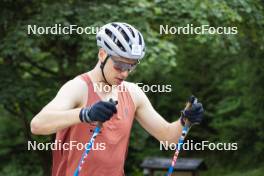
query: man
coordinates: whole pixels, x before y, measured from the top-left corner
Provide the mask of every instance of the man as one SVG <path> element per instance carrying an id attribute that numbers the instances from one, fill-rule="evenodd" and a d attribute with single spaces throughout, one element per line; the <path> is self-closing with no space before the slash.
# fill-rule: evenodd
<path id="1" fill-rule="evenodd" d="M 63 85 L 54 99 L 39 112 L 33 119 L 31 123 L 31 130 L 33 134 L 47 135 L 56 133 L 56 140 L 64 144 L 74 141 L 85 144 L 92 134 L 97 122 L 103 123 L 101 133 L 96 137 L 95 144 L 104 144 L 104 150 L 92 150 L 85 159 L 79 175 L 100 176 L 106 175 L 115 176 L 125 175 L 123 169 L 126 156 L 131 128 L 134 118 L 138 121 L 143 128 L 160 141 L 166 141 L 176 143 L 181 134 L 182 128 L 185 122 L 183 117 L 173 123 L 169 123 L 157 113 L 144 93 L 136 84 L 124 81 L 128 76 L 130 71 L 134 70 L 139 61 L 144 57 L 145 51 L 145 45 L 143 37 L 139 31 L 129 24 L 116 22 L 104 25 L 96 36 L 97 40 L 97 44 L 100 48 L 98 54 L 98 62 L 94 69 L 77 77 Z M 73 175 L 75 170 L 82 155 L 83 151 L 73 148 L 70 150 L 57 150 L 53 151 L 53 163 L 52 176 L 68 176 Z M 201 103 L 197 103 L 188 113 L 184 112 L 191 123 L 198 123 L 202 120 L 203 110 Z M 95 85 L 98 87 L 111 86 L 111 91 L 107 91 L 94 89 Z M 109 101 L 111 99 L 117 102 Z"/>

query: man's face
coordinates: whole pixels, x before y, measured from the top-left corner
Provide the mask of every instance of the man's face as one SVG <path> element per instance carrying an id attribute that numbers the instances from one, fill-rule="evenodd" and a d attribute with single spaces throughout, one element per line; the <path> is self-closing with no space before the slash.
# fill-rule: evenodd
<path id="1" fill-rule="evenodd" d="M 128 76 L 130 71 L 135 67 L 138 62 L 135 60 L 119 57 L 114 56 L 110 56 L 110 57 L 107 62 L 104 69 L 105 76 L 108 82 L 113 85 L 117 85 L 121 84 L 123 80 L 125 80 Z"/>

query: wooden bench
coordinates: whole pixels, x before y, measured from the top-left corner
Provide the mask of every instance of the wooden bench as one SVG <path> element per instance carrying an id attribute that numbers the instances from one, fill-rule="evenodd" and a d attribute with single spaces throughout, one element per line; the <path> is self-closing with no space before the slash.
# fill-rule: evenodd
<path id="1" fill-rule="evenodd" d="M 199 170 L 205 170 L 207 169 L 205 164 L 202 159 L 188 158 L 178 158 L 176 164 L 175 168 L 174 166 L 174 171 L 172 175 L 181 176 L 198 176 Z M 149 176 L 164 176 L 166 173 L 171 163 L 172 158 L 147 157 L 142 163 L 141 166 L 143 170 L 144 175 Z"/>

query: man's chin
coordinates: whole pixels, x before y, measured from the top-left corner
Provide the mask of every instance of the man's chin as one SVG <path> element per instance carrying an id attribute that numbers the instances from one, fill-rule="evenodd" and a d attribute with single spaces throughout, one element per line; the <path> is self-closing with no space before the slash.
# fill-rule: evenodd
<path id="1" fill-rule="evenodd" d="M 117 77 L 114 81 L 114 85 L 118 85 L 122 84 L 123 80 L 121 79 L 117 79 Z"/>

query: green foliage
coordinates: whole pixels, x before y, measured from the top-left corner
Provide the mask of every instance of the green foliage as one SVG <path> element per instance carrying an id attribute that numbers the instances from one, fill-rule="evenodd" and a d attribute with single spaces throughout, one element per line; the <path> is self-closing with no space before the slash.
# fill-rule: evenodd
<path id="1" fill-rule="evenodd" d="M 136 26 L 143 34 L 146 41 L 147 51 L 144 61 L 138 66 L 137 71 L 130 76 L 128 80 L 148 84 L 172 85 L 172 92 L 159 94 L 154 92 L 147 94 L 156 110 L 170 122 L 177 119 L 187 97 L 191 94 L 195 94 L 203 103 L 206 111 L 204 123 L 192 129 L 190 136 L 198 140 L 206 140 L 226 142 L 238 142 L 239 151 L 214 154 L 204 152 L 202 156 L 211 155 L 216 159 L 207 159 L 208 165 L 235 165 L 239 167 L 250 166 L 263 161 L 264 151 L 263 113 L 264 109 L 264 71 L 264 37 L 263 33 L 264 19 L 263 1 L 235 0 L 224 1 L 210 0 L 179 1 L 169 0 L 142 0 L 134 1 L 130 0 L 92 1 L 87 2 L 79 0 L 61 1 L 20 1 L 6 0 L 1 2 L 0 17 L 0 98 L 1 102 L 0 135 L 0 175 L 48 175 L 51 158 L 49 152 L 43 153 L 27 151 L 25 146 L 28 140 L 50 141 L 52 137 L 37 137 L 31 135 L 29 125 L 31 119 L 38 111 L 53 98 L 61 85 L 77 75 L 92 68 L 97 61 L 97 51 L 95 35 L 27 35 L 27 24 L 45 26 L 50 26 L 56 23 L 64 25 L 76 24 L 80 26 L 100 26 L 111 21 L 124 21 Z M 170 156 L 171 153 L 159 151 L 159 145 L 157 141 L 146 133 L 139 125 L 135 124 L 132 131 L 126 168 L 126 173 L 133 175 L 140 175 L 140 162 L 147 156 Z M 238 26 L 238 35 L 159 35 L 160 25 L 183 26 L 188 24 L 199 26 L 205 24 L 212 26 Z M 252 171 L 247 175 L 257 175 L 258 171 Z M 27 164 L 23 163 L 26 159 Z"/>

